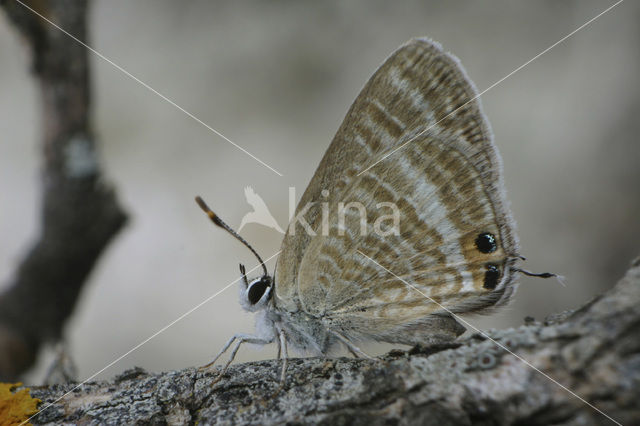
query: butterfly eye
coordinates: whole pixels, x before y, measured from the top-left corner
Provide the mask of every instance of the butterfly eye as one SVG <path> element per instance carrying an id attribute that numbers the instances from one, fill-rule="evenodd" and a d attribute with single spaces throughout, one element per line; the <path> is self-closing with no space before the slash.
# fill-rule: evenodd
<path id="1" fill-rule="evenodd" d="M 248 290 L 247 296 L 249 301 L 253 306 L 259 301 L 260 301 L 265 292 L 270 286 L 270 281 L 268 277 L 264 277 L 259 280 L 251 284 Z"/>
<path id="2" fill-rule="evenodd" d="M 485 274 L 483 287 L 490 290 L 494 289 L 497 285 L 500 278 L 500 270 L 498 266 L 493 264 L 486 264 L 486 270 Z"/>
<path id="3" fill-rule="evenodd" d="M 483 253 L 491 253 L 497 250 L 497 243 L 494 235 L 485 231 L 484 233 L 479 234 L 475 241 L 475 244 L 479 251 Z"/>

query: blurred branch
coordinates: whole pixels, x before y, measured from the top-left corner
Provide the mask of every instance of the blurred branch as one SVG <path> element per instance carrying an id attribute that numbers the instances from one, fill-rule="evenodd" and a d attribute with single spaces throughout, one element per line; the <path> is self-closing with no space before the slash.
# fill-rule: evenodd
<path id="1" fill-rule="evenodd" d="M 0 380 L 13 380 L 33 364 L 39 349 L 43 343 L 60 340 L 65 322 L 72 313 L 82 287 L 101 253 L 126 222 L 126 215 L 121 208 L 113 191 L 102 180 L 96 149 L 96 142 L 90 123 L 90 74 L 87 50 L 14 0 L 1 0 L 0 5 L 17 30 L 24 36 L 32 53 L 32 71 L 38 83 L 42 112 L 42 152 L 44 161 L 42 173 L 42 203 L 40 236 L 19 265 L 7 290 L 0 297 Z M 41 0 L 24 2 L 82 40 L 87 39 L 87 0 Z"/>
<path id="2" fill-rule="evenodd" d="M 307 358 L 290 360 L 285 388 L 277 394 L 281 361 L 272 360 L 232 366 L 216 385 L 216 373 L 202 373 L 192 368 L 151 375 L 140 368 L 126 371 L 109 382 L 90 382 L 77 388 L 72 384 L 33 388 L 32 396 L 43 399 L 40 409 L 54 403 L 33 419 L 35 424 L 76 422 L 95 424 L 355 424 L 363 425 L 394 424 L 456 425 L 491 424 L 545 425 L 550 424 L 603 425 L 616 423 L 549 379 L 553 378 L 621 424 L 640 424 L 640 261 L 639 257 L 625 277 L 611 290 L 575 311 L 558 314 L 543 323 L 532 321 L 517 329 L 491 330 L 486 334 L 510 349 L 510 354 L 479 334 L 446 345 L 416 348 L 408 352 L 395 351 L 376 359 L 341 359 Z M 513 355 L 517 354 L 541 371 L 536 371 Z"/>

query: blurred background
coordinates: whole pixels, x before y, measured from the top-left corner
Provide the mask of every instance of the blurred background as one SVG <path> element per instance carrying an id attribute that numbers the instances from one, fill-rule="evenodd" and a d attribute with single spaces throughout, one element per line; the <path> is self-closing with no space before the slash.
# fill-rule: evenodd
<path id="1" fill-rule="evenodd" d="M 288 216 L 288 187 L 294 187 L 299 198 L 351 103 L 374 70 L 397 47 L 413 36 L 428 36 L 459 57 L 480 91 L 486 88 L 614 3 L 595 1 L 437 2 L 411 1 L 244 2 L 94 1 L 90 17 L 90 45 L 283 174 L 276 175 L 107 63 L 93 56 L 94 122 L 99 135 L 102 166 L 132 218 L 93 271 L 65 334 L 81 380 L 97 371 L 237 278 L 239 261 L 255 267 L 253 256 L 233 238 L 211 225 L 192 200 L 198 193 L 234 228 L 251 209 L 244 197 L 244 186 L 253 186 L 284 229 Z M 481 97 L 504 161 L 506 184 L 528 270 L 563 273 L 567 283 L 523 277 L 514 303 L 491 317 L 472 317 L 469 321 L 482 328 L 517 327 L 528 314 L 540 320 L 549 314 L 576 307 L 613 285 L 640 251 L 640 83 L 640 3 L 624 2 Z M 38 233 L 41 152 L 39 105 L 26 49 L 4 15 L 0 18 L 0 290 Z M 253 332 L 253 316 L 241 310 L 234 285 L 101 374 L 104 379 L 135 365 L 154 372 L 206 364 L 234 332 Z M 265 259 L 278 251 L 283 236 L 271 229 L 250 223 L 241 232 Z M 237 361 L 275 357 L 275 347 L 241 349 Z M 53 355 L 44 354 L 29 380 L 37 384 Z M 388 347 L 364 346 L 374 353 Z"/>

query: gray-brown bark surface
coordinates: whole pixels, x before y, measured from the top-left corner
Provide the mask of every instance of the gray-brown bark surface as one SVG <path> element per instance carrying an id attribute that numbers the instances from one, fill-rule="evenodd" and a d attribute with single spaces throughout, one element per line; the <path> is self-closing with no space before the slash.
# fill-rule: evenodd
<path id="1" fill-rule="evenodd" d="M 32 72 L 38 84 L 42 113 L 42 141 L 41 150 L 43 158 L 40 235 L 18 266 L 6 290 L 0 296 L 0 380 L 14 381 L 34 363 L 39 349 L 46 342 L 54 342 L 61 338 L 64 326 L 73 311 L 83 285 L 101 254 L 126 221 L 126 215 L 121 208 L 112 189 L 104 182 L 99 165 L 95 139 L 90 121 L 91 104 L 88 50 L 14 0 L 0 0 L 0 4 L 9 19 L 23 36 L 32 52 Z M 86 41 L 87 0 L 24 1 L 29 6 L 80 39 Z"/>
<path id="2" fill-rule="evenodd" d="M 88 383 L 76 389 L 74 384 L 32 388 L 32 395 L 44 400 L 41 408 L 65 395 L 34 419 L 34 423 L 78 422 L 84 424 L 163 423 L 174 424 L 418 424 L 433 425 L 508 424 L 536 425 L 559 424 L 616 424 L 541 373 L 548 375 L 621 424 L 640 424 L 640 257 L 621 281 L 606 293 L 574 311 L 558 314 L 542 323 L 533 321 L 514 329 L 488 331 L 488 335 L 537 368 L 540 373 L 483 336 L 475 334 L 447 346 L 416 348 L 408 352 L 395 351 L 374 360 L 306 358 L 290 360 L 285 388 L 275 396 L 279 382 L 280 362 L 275 360 L 233 365 L 218 383 L 212 384 L 217 374 L 200 372 L 193 368 L 156 374 L 137 369 L 124 372 L 110 381 Z"/>

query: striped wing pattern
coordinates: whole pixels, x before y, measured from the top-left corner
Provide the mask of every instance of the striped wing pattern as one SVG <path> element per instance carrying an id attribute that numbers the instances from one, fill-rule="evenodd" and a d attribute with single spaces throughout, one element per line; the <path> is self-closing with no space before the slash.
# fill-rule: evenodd
<path id="1" fill-rule="evenodd" d="M 313 201 L 328 203 L 328 223 L 323 223 L 320 207 L 310 209 L 306 218 L 318 235 L 310 236 L 298 229 L 294 236 L 287 232 L 276 270 L 276 305 L 292 311 L 301 309 L 314 316 L 323 318 L 328 327 L 354 338 L 371 338 L 392 342 L 419 343 L 440 326 L 438 316 L 444 308 L 456 312 L 480 311 L 505 302 L 514 289 L 513 264 L 517 255 L 517 241 L 504 196 L 501 173 L 501 163 L 473 86 L 456 58 L 443 52 L 439 45 L 425 39 L 416 39 L 399 48 L 375 73 L 353 104 L 301 200 L 298 209 Z M 392 203 L 398 207 L 398 234 L 381 235 L 374 227 L 376 214 L 390 214 L 378 203 Z M 362 232 L 360 211 L 354 208 L 344 209 L 344 223 L 336 212 L 350 202 L 362 203 L 367 213 L 366 232 Z M 482 234 L 494 237 L 495 247 L 489 251 L 479 249 L 477 240 Z M 363 254 L 373 259 L 393 274 L 366 258 Z M 327 197 L 320 195 L 323 189 L 330 191 Z M 322 233 L 322 227 L 328 225 L 328 232 Z"/>

